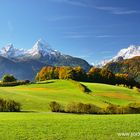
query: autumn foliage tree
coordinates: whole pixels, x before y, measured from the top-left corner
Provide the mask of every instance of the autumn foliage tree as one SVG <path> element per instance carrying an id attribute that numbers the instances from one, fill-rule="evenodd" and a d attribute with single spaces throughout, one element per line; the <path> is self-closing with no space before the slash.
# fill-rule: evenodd
<path id="1" fill-rule="evenodd" d="M 43 67 L 39 73 L 38 73 L 36 77 L 36 81 L 43 81 L 53 79 L 58 79 L 59 72 L 59 68 L 50 66 L 46 66 L 48 67 Z"/>
<path id="2" fill-rule="evenodd" d="M 73 79 L 74 75 L 74 71 L 73 68 L 64 66 L 62 67 L 60 67 L 59 72 L 59 79 Z"/>
<path id="3" fill-rule="evenodd" d="M 41 81 L 53 79 L 73 79 L 74 75 L 74 71 L 73 68 L 64 66 L 63 67 L 59 67 L 45 66 L 47 67 L 43 67 L 39 73 L 38 73 L 36 77 L 36 81 Z"/>
<path id="4" fill-rule="evenodd" d="M 87 75 L 85 71 L 79 66 L 74 68 L 73 67 L 74 73 L 74 75 L 73 80 L 80 81 L 86 81 L 87 79 Z"/>
<path id="5" fill-rule="evenodd" d="M 80 67 L 74 67 L 74 68 L 66 66 L 57 67 L 49 66 L 45 66 L 47 67 L 43 67 L 39 73 L 38 73 L 36 77 L 36 81 L 43 81 L 53 79 L 70 79 L 78 81 L 83 81 L 99 83 L 103 83 L 115 85 L 117 84 L 118 85 L 122 84 L 132 88 L 133 86 L 137 86 L 138 88 L 137 82 L 127 74 L 113 74 L 112 72 L 105 69 L 93 67 L 90 69 L 88 73 L 87 73 Z"/>
<path id="6" fill-rule="evenodd" d="M 132 89 L 133 86 L 137 86 L 137 82 L 131 77 L 127 74 L 115 74 L 116 82 L 118 84 L 123 84 L 127 86 L 130 86 Z"/>
<path id="7" fill-rule="evenodd" d="M 88 80 L 91 82 L 100 82 L 101 80 L 101 76 L 100 71 L 101 73 L 101 68 L 98 68 L 92 67 L 89 71 L 87 75 L 88 75 Z"/>
<path id="8" fill-rule="evenodd" d="M 101 69 L 100 74 L 102 83 L 113 84 L 115 84 L 115 75 L 111 72 L 105 69 Z"/>

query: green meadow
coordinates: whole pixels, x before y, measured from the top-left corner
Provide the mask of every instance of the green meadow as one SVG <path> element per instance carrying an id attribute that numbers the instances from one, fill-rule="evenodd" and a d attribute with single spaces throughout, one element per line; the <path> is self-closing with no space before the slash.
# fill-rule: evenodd
<path id="1" fill-rule="evenodd" d="M 0 87 L 0 97 L 6 99 L 12 99 L 22 104 L 22 112 L 16 113 L 0 113 L 0 139 L 5 140 L 64 140 L 106 140 L 129 139 L 140 139 L 139 133 L 140 123 L 140 115 L 130 114 L 132 115 L 82 115 L 74 114 L 54 113 L 50 112 L 49 105 L 50 101 L 56 101 L 60 103 L 64 106 L 71 102 L 91 103 L 101 107 L 106 107 L 110 103 L 118 105 L 126 105 L 132 102 L 140 102 L 140 93 L 131 89 L 115 86 L 110 85 L 93 83 L 89 83 L 83 82 L 82 84 L 86 86 L 92 92 L 86 93 L 82 92 L 80 88 L 72 82 L 68 80 L 51 80 L 49 81 L 41 82 L 36 84 L 32 84 L 12 87 Z M 118 133 L 129 133 L 129 136 L 118 136 Z"/>
<path id="2" fill-rule="evenodd" d="M 49 113 L 1 113 L 0 116 L 0 139 L 3 140 L 64 140 L 115 140 L 119 140 L 126 139 L 135 140 L 140 139 L 140 136 L 138 136 L 140 125 L 140 115 L 79 115 L 69 114 Z M 137 134 L 137 136 L 118 136 L 118 133 L 128 133 Z"/>
<path id="3" fill-rule="evenodd" d="M 101 107 L 105 107 L 109 104 L 106 103 L 111 103 L 119 105 L 125 105 L 131 102 L 140 102 L 140 93 L 131 89 L 115 86 L 103 84 L 91 83 L 81 83 L 88 87 L 91 91 L 90 93 L 83 93 L 77 85 L 68 80 L 49 80 L 51 81 L 42 82 L 35 84 L 26 85 L 11 87 L 0 87 L 0 97 L 6 99 L 12 99 L 21 103 L 22 105 L 22 111 L 31 111 L 44 112 L 48 112 L 49 108 L 48 104 L 52 101 L 56 101 L 64 105 L 65 105 L 71 102 L 94 103 L 92 104 L 94 104 Z"/>

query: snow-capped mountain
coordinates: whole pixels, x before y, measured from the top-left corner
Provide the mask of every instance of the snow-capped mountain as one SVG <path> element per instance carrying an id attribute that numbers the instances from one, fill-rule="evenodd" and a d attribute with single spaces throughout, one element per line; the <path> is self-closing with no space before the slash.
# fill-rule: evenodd
<path id="1" fill-rule="evenodd" d="M 40 39 L 40 40 L 37 41 L 33 47 L 33 48 L 30 49 L 26 51 L 26 55 L 34 56 L 39 55 L 39 54 L 43 56 L 43 57 L 48 56 L 57 55 L 55 56 L 60 55 L 61 55 L 61 53 L 57 51 L 50 48 L 48 44 L 44 41 Z"/>
<path id="2" fill-rule="evenodd" d="M 116 60 L 121 57 L 124 59 L 128 59 L 132 58 L 136 56 L 140 56 L 140 46 L 137 46 L 131 45 L 127 48 L 121 49 L 115 57 L 113 57 L 113 60 Z"/>
<path id="3" fill-rule="evenodd" d="M 8 74 L 12 74 L 18 79 L 26 79 L 33 80 L 38 72 L 39 72 L 42 67 L 47 65 L 56 66 L 72 66 L 70 67 L 80 66 L 85 70 L 89 70 L 91 66 L 90 67 L 89 63 L 82 59 L 63 54 L 58 51 L 51 49 L 51 47 L 44 41 L 40 39 L 33 45 L 33 47 L 32 48 L 27 50 L 15 48 L 12 44 L 9 44 L 4 47 L 0 50 L 0 78 L 1 78 L 3 74 L 8 73 Z"/>
<path id="4" fill-rule="evenodd" d="M 0 55 L 8 58 L 12 58 L 22 56 L 27 52 L 23 49 L 18 49 L 13 46 L 13 44 L 9 44 L 7 45 L 0 50 Z"/>
<path id="5" fill-rule="evenodd" d="M 50 56 L 54 56 L 57 55 L 55 56 L 61 55 L 61 53 L 55 50 L 51 49 L 47 43 L 44 43 L 46 42 L 40 39 L 34 44 L 34 46 L 30 49 L 26 50 L 22 49 L 18 49 L 13 46 L 13 44 L 9 44 L 2 48 L 2 50 L 0 50 L 0 55 L 7 58 L 20 58 L 20 57 L 24 58 L 29 57 L 33 57 L 39 55 L 43 56 L 42 57 L 48 56 L 52 57 Z"/>
<path id="6" fill-rule="evenodd" d="M 113 57 L 113 58 L 108 60 L 104 60 L 97 65 L 100 67 L 107 65 L 106 64 L 110 62 L 114 62 L 121 61 L 125 59 L 129 59 L 135 57 L 136 56 L 140 56 L 140 46 L 131 45 L 127 48 L 121 49 L 117 54 L 117 55 Z"/>

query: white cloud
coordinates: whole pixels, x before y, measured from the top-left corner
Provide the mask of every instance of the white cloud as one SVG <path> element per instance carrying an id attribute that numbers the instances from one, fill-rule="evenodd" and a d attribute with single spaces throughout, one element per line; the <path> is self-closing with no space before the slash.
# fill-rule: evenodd
<path id="1" fill-rule="evenodd" d="M 122 15 L 135 14 L 140 14 L 140 11 L 134 10 L 123 10 L 121 11 L 114 11 L 114 14 L 118 15 Z"/>
<path id="2" fill-rule="evenodd" d="M 110 35 L 98 35 L 95 37 L 100 38 L 111 38 L 116 36 Z"/>
<path id="3" fill-rule="evenodd" d="M 70 4 L 76 6 L 86 7 L 91 8 L 98 10 L 106 11 L 111 13 L 112 14 L 119 15 L 123 15 L 136 14 L 140 14 L 140 11 L 139 10 L 129 9 L 117 7 L 105 6 L 97 6 L 90 3 L 89 1 L 85 0 L 50 0 L 48 1 L 58 2 Z"/>
<path id="4" fill-rule="evenodd" d="M 138 10 L 133 10 L 129 9 L 129 10 L 124 8 L 114 7 L 109 7 L 99 6 L 94 7 L 98 10 L 106 11 L 112 13 L 112 14 L 121 15 L 135 14 L 140 14 L 140 11 Z"/>

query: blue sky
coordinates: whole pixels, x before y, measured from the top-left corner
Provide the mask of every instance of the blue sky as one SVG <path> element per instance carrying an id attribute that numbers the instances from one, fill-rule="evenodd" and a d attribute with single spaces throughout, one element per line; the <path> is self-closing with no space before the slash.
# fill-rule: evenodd
<path id="1" fill-rule="evenodd" d="M 140 0 L 0 0 L 0 47 L 2 47 L 9 43 L 13 43 L 15 47 L 20 48 L 31 48 L 36 41 L 41 38 L 45 40 L 49 43 L 52 48 L 60 51 L 63 53 L 83 58 L 90 63 L 96 63 L 102 60 L 112 58 L 121 48 L 125 48 L 132 44 L 136 45 L 140 45 Z"/>

